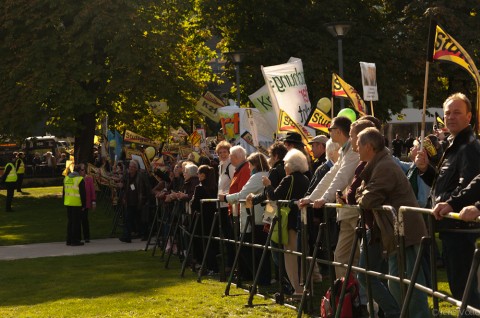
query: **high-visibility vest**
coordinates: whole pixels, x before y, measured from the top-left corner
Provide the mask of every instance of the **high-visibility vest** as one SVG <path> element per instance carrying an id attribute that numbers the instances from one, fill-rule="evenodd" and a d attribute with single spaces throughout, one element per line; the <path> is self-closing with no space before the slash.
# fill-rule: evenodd
<path id="1" fill-rule="evenodd" d="M 24 174 L 25 172 L 25 165 L 23 160 L 19 158 L 18 158 L 16 162 L 16 166 L 18 166 L 17 175 L 18 174 Z M 18 163 L 20 160 L 20 164 L 18 165 Z"/>
<path id="2" fill-rule="evenodd" d="M 66 176 L 64 180 L 64 205 L 67 206 L 75 206 L 79 207 L 82 206 L 79 187 L 80 182 L 83 180 L 83 177 L 79 176 L 72 177 Z"/>
<path id="3" fill-rule="evenodd" d="M 5 180 L 5 182 L 16 182 L 17 180 L 17 174 L 15 166 L 11 163 L 7 163 L 4 168 L 4 171 L 6 171 L 8 166 L 12 167 L 11 168 L 10 171 Z"/>

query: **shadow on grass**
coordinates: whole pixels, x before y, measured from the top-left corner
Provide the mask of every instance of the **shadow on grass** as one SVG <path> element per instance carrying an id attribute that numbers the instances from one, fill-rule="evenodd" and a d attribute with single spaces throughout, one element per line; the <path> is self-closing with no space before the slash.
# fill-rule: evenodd
<path id="1" fill-rule="evenodd" d="M 78 298 L 96 298 L 118 294 L 130 294 L 139 295 L 151 292 L 156 289 L 161 289 L 179 284 L 183 284 L 187 281 L 193 281 L 194 276 L 182 279 L 179 274 L 180 266 L 172 262 L 171 269 L 167 270 L 159 267 L 159 263 L 143 252 L 126 252 L 122 253 L 116 253 L 89 255 L 70 257 L 57 257 L 8 261 L 0 261 L 0 280 L 3 286 L 0 290 L 0 299 L 2 299 L 2 306 L 28 306 L 65 299 Z"/>

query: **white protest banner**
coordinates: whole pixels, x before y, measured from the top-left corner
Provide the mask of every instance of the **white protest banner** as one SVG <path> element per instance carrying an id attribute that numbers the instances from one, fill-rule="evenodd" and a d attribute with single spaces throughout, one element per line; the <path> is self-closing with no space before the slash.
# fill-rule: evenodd
<path id="1" fill-rule="evenodd" d="M 267 123 L 274 132 L 276 129 L 276 125 L 278 118 L 278 114 L 274 109 L 271 101 L 268 89 L 266 84 L 259 89 L 255 92 L 249 96 L 249 98 L 256 108 L 265 119 Z"/>
<path id="2" fill-rule="evenodd" d="M 360 62 L 361 71 L 362 75 L 363 93 L 363 100 L 368 101 L 378 101 L 378 95 L 376 75 L 376 68 L 375 63 Z"/>
<path id="3" fill-rule="evenodd" d="M 280 108 L 284 111 L 296 122 L 305 126 L 311 111 L 311 103 L 309 99 L 307 87 L 305 81 L 303 67 L 301 59 L 291 57 L 287 63 L 273 66 L 262 67 L 262 72 L 264 76 L 265 82 L 270 94 L 272 105 L 278 117 Z"/>

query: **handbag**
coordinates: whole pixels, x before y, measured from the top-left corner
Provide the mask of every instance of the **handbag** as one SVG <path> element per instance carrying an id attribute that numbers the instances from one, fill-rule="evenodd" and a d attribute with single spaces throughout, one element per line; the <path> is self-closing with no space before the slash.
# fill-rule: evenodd
<path id="1" fill-rule="evenodd" d="M 276 243 L 285 245 L 288 244 L 288 217 L 290 210 L 289 206 L 282 205 L 280 209 L 277 209 L 277 214 L 278 212 L 281 216 L 282 221 L 280 226 L 278 226 L 278 222 L 276 225 L 273 230 L 271 240 Z M 294 179 L 292 174 L 292 179 L 289 190 L 288 191 L 285 200 L 290 200 L 293 188 Z M 280 243 L 279 236 L 279 229 L 281 226 L 282 235 L 282 240 Z"/>

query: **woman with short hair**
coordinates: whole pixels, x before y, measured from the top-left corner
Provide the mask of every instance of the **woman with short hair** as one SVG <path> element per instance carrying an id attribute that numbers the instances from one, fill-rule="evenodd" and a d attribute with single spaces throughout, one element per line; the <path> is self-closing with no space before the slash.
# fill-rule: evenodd
<path id="1" fill-rule="evenodd" d="M 300 150 L 293 148 L 286 155 L 284 159 L 285 171 L 286 175 L 279 184 L 277 188 L 273 188 L 270 181 L 267 177 L 263 178 L 263 183 L 269 200 L 277 201 L 278 200 L 298 200 L 304 196 L 309 186 L 309 180 L 304 174 L 309 168 L 306 156 Z M 299 212 L 298 207 L 294 204 L 289 205 L 290 210 L 287 220 L 281 221 L 287 221 L 288 235 L 288 242 L 284 246 L 285 250 L 297 251 L 297 233 L 299 222 L 298 223 Z M 285 254 L 284 258 L 287 275 L 294 290 L 294 295 L 302 295 L 303 289 L 300 285 L 298 262 L 298 257 L 291 254 Z"/>

